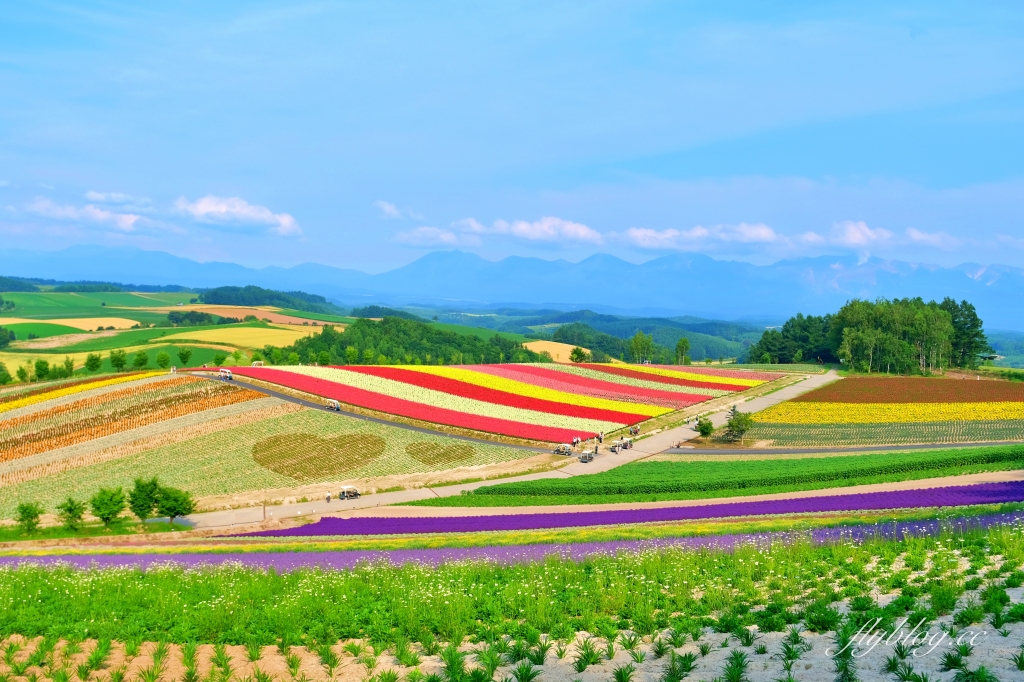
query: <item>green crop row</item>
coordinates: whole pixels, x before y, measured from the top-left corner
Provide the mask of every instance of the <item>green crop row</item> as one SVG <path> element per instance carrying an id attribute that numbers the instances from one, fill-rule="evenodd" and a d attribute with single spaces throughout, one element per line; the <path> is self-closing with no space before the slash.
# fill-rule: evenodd
<path id="1" fill-rule="evenodd" d="M 674 492 L 697 492 L 837 481 L 855 478 L 905 474 L 993 464 L 1006 464 L 1024 467 L 1024 445 L 1014 446 L 967 448 L 963 449 L 778 460 L 716 462 L 640 462 L 626 465 L 603 473 L 562 479 L 547 479 L 483 487 L 473 493 L 478 496 L 563 495 L 569 496 L 650 494 Z"/>

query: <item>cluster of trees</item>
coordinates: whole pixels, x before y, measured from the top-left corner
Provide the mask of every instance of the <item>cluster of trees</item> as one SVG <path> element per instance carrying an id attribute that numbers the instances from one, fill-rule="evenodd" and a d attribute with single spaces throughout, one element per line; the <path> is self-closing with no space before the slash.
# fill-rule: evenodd
<path id="1" fill-rule="evenodd" d="M 630 339 L 622 339 L 599 331 L 582 322 L 574 322 L 560 326 L 552 336 L 552 340 L 578 347 L 587 355 L 586 359 L 573 361 L 584 362 L 610 362 L 612 358 L 635 363 L 649 362 L 653 364 L 690 364 L 690 340 L 685 336 L 679 337 L 673 350 L 655 342 L 653 334 L 645 333 L 641 330 L 637 330 Z M 585 348 L 590 349 L 590 353 L 586 354 Z"/>
<path id="2" fill-rule="evenodd" d="M 1 295 L 0 297 L 0 311 L 10 311 L 14 309 L 15 305 L 13 301 L 5 301 Z"/>
<path id="3" fill-rule="evenodd" d="M 424 322 L 386 316 L 381 322 L 359 318 L 342 332 L 326 324 L 319 334 L 304 338 L 285 348 L 265 347 L 265 358 L 273 364 L 466 364 L 551 361 L 549 356 L 532 352 L 520 343 L 497 334 L 488 339 L 442 330 Z"/>
<path id="4" fill-rule="evenodd" d="M 8 346 L 10 342 L 16 340 L 16 336 L 14 330 L 9 330 L 3 327 L 0 327 L 0 349 Z"/>
<path id="5" fill-rule="evenodd" d="M 373 318 L 398 317 L 406 319 L 422 321 L 424 319 L 414 314 L 404 311 L 377 305 L 371 305 L 362 307 L 353 308 L 349 314 L 351 317 L 362 318 Z"/>
<path id="6" fill-rule="evenodd" d="M 299 291 L 283 292 L 250 285 L 245 287 L 227 286 L 204 290 L 198 298 L 205 304 L 248 306 L 272 306 L 312 312 L 337 313 L 343 312 L 322 296 Z"/>
<path id="7" fill-rule="evenodd" d="M 126 493 L 120 488 L 102 488 L 88 500 L 88 507 L 93 515 L 101 521 L 106 528 L 110 528 L 113 523 L 118 520 L 127 507 L 143 523 L 154 516 L 167 517 L 172 525 L 175 518 L 194 513 L 196 505 L 191 494 L 181 489 L 164 486 L 155 478 L 149 479 L 135 479 L 133 488 Z M 65 531 L 76 532 L 81 529 L 87 504 L 69 496 L 65 501 L 55 507 Z M 18 505 L 16 512 L 16 523 L 24 534 L 34 534 L 38 528 L 41 516 L 47 511 L 36 502 L 26 502 Z"/>
<path id="8" fill-rule="evenodd" d="M 104 293 L 121 292 L 125 290 L 119 285 L 110 283 L 88 282 L 80 282 L 76 283 L 61 284 L 55 287 L 50 291 L 57 292 L 84 293 Z"/>
<path id="9" fill-rule="evenodd" d="M 950 367 L 973 368 L 980 364 L 979 355 L 990 350 L 981 321 L 973 305 L 966 301 L 957 302 L 947 297 L 940 303 L 915 298 L 868 301 L 856 299 L 849 302 L 836 313 L 823 316 L 806 316 L 799 314 L 787 321 L 780 330 L 767 330 L 749 352 L 750 362 L 777 363 L 818 362 L 824 363 L 841 361 L 856 371 L 906 374 L 937 372 Z"/>
<path id="10" fill-rule="evenodd" d="M 9 277 L 5 276 L 0 276 L 0 291 L 7 292 L 34 292 L 39 291 L 39 287 L 33 283 L 20 278 Z"/>
<path id="11" fill-rule="evenodd" d="M 167 323 L 172 326 L 192 327 L 195 326 L 209 326 L 219 324 L 233 324 L 243 321 L 257 321 L 258 318 L 254 315 L 246 315 L 242 321 L 235 317 L 217 316 L 209 313 L 198 311 L 173 311 L 168 313 L 167 319 Z"/>

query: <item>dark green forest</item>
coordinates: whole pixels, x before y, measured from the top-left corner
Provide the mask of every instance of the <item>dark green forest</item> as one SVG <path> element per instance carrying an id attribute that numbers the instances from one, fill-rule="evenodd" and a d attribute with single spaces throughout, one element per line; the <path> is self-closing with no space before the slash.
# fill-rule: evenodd
<path id="1" fill-rule="evenodd" d="M 250 285 L 245 287 L 227 286 L 203 290 L 199 297 L 201 302 L 208 304 L 244 306 L 272 306 L 310 312 L 316 312 L 337 314 L 343 311 L 322 296 L 299 291 L 283 292 Z"/>
<path id="2" fill-rule="evenodd" d="M 464 335 L 438 329 L 427 323 L 395 317 L 385 317 L 381 322 L 360 318 L 341 332 L 331 325 L 324 326 L 319 334 L 302 339 L 285 348 L 265 347 L 265 358 L 274 364 L 316 363 L 321 365 L 362 364 L 473 364 L 513 362 L 517 363 L 550 361 L 549 357 L 528 350 L 516 341 L 496 335 L 486 340 L 474 335 Z"/>
<path id="3" fill-rule="evenodd" d="M 836 313 L 819 316 L 799 314 L 787 320 L 780 330 L 770 328 L 749 351 L 750 362 L 779 363 L 817 362 L 826 363 L 841 362 L 856 371 L 904 374 L 925 374 L 951 368 L 975 368 L 980 362 L 979 355 L 990 351 L 982 322 L 973 305 L 966 301 L 957 302 L 947 297 L 940 303 L 919 298 L 864 300 L 852 299 Z"/>

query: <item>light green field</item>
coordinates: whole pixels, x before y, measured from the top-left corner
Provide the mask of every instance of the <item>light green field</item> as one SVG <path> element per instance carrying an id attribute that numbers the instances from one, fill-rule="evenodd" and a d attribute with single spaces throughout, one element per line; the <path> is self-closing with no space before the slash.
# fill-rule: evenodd
<path id="1" fill-rule="evenodd" d="M 491 338 L 496 335 L 522 343 L 536 339 L 529 339 L 525 335 L 507 332 L 500 332 L 490 329 L 449 323 L 435 322 L 430 322 L 431 327 L 464 335 L 473 335 L 486 340 Z"/>
<path id="2" fill-rule="evenodd" d="M 266 327 L 266 323 L 252 322 L 229 325 L 220 325 L 189 327 L 165 327 L 123 331 L 114 336 L 96 338 L 52 350 L 51 352 L 66 352 L 71 353 L 101 351 L 138 345 L 157 340 L 162 337 L 184 333 L 233 328 Z"/>
<path id="3" fill-rule="evenodd" d="M 81 333 L 81 330 L 61 325 L 42 323 L 22 323 L 11 325 L 3 325 L 5 329 L 15 332 L 17 340 L 24 340 L 28 339 L 30 334 L 34 334 L 36 338 L 46 338 L 68 334 L 74 334 Z M 0 325 L 2 325 L 2 318 L 0 318 Z"/>
<path id="4" fill-rule="evenodd" d="M 15 303 L 15 309 L 0 315 L 0 325 L 4 317 L 31 317 L 41 319 L 81 317 L 114 316 L 126 317 L 144 324 L 156 323 L 167 318 L 166 314 L 141 310 L 129 311 L 116 309 L 117 307 L 138 308 L 171 305 L 181 302 L 186 302 L 196 294 L 139 294 L 123 292 L 95 293 L 14 292 L 3 294 L 4 300 Z"/>

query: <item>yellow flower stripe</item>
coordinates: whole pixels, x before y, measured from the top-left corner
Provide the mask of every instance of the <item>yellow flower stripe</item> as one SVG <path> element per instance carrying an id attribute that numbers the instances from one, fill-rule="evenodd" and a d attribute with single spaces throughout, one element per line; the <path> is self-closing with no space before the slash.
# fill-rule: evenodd
<path id="1" fill-rule="evenodd" d="M 167 373 L 164 371 L 135 375 L 123 376 L 79 385 L 55 390 L 6 403 L 0 404 L 0 413 L 35 404 L 41 402 L 107 386 L 158 376 Z"/>
<path id="2" fill-rule="evenodd" d="M 881 423 L 917 423 L 955 421 L 983 421 L 1024 419 L 1024 402 L 927 403 L 839 403 L 785 402 L 754 415 L 755 422 L 781 424 L 858 424 Z"/>
<path id="3" fill-rule="evenodd" d="M 684 380 L 752 387 L 767 383 L 763 380 L 735 378 L 712 375 L 708 375 L 667 369 L 652 365 L 626 365 L 625 369 Z"/>
<path id="4" fill-rule="evenodd" d="M 423 372 L 509 393 L 567 404 L 611 410 L 631 414 L 638 414 L 653 417 L 672 412 L 672 408 L 619 401 L 565 392 L 534 385 L 467 369 L 453 367 L 417 365 L 404 365 L 401 369 Z"/>

